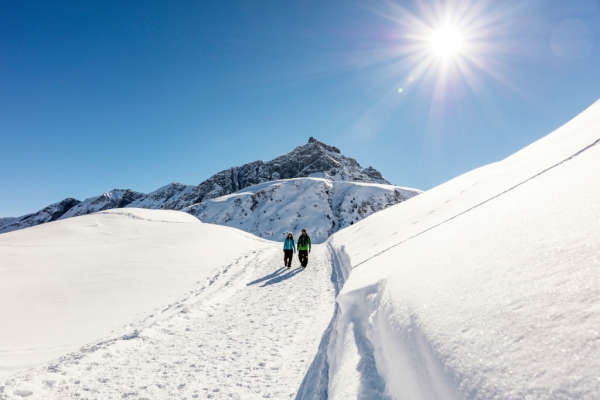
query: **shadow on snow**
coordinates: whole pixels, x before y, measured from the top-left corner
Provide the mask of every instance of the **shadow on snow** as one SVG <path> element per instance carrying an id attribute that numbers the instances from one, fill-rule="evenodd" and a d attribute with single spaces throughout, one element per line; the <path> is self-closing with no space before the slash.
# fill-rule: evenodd
<path id="1" fill-rule="evenodd" d="M 261 287 L 263 287 L 279 283 L 283 281 L 291 278 L 303 271 L 303 268 L 296 268 L 298 269 L 288 270 L 287 273 L 278 275 L 262 284 Z"/>
<path id="2" fill-rule="evenodd" d="M 280 268 L 274 272 L 263 277 L 248 283 L 247 282 L 247 286 L 249 286 L 260 283 L 267 280 L 271 279 L 279 275 L 285 271 L 286 271 L 286 268 L 282 267 L 283 268 Z"/>
<path id="3" fill-rule="evenodd" d="M 247 283 L 247 286 L 258 284 L 264 282 L 260 287 L 263 287 L 275 284 L 291 278 L 301 272 L 304 268 L 288 269 L 283 267 L 261 278 L 255 280 L 251 282 Z"/>

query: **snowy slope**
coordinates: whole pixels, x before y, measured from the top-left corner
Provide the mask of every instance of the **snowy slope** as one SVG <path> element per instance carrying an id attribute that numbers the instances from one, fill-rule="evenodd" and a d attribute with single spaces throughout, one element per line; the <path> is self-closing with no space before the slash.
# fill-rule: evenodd
<path id="1" fill-rule="evenodd" d="M 600 390 L 600 101 L 565 126 L 501 162 L 477 169 L 398 205 L 391 206 L 332 235 L 326 243 L 313 246 L 308 269 L 282 269 L 281 242 L 268 242 L 231 228 L 201 223 L 186 213 L 122 209 L 74 218 L 0 236 L 0 317 L 8 331 L 0 330 L 0 359 L 12 370 L 63 354 L 61 358 L 11 375 L 0 382 L 0 399 L 134 398 L 459 399 L 596 399 Z M 215 218 L 244 209 L 243 222 L 264 232 L 283 228 L 258 217 L 286 202 L 292 205 L 328 195 L 333 205 L 340 194 L 343 220 L 355 219 L 349 191 L 364 190 L 363 195 L 392 193 L 377 185 L 338 185 L 330 180 L 312 178 L 268 183 L 212 200 L 204 211 Z M 174 186 L 173 197 L 189 188 Z M 316 206 L 321 216 L 334 210 Z M 107 196 L 106 203 L 124 198 Z M 208 276 L 207 284 L 195 284 Z M 124 330 L 113 329 L 128 323 Z"/>
<path id="2" fill-rule="evenodd" d="M 66 199 L 37 212 L 10 220 L 0 220 L 0 233 L 10 232 L 56 220 L 85 215 L 104 210 L 127 207 L 138 208 L 179 210 L 207 200 L 230 194 L 248 187 L 270 181 L 303 177 L 319 177 L 334 181 L 340 181 L 389 184 L 373 167 L 362 168 L 356 160 L 342 155 L 339 149 L 320 142 L 311 137 L 307 144 L 296 147 L 293 151 L 268 162 L 258 161 L 221 171 L 196 186 L 173 183 L 162 187 L 148 194 L 137 192 L 130 189 L 115 189 L 104 194 L 86 199 L 82 202 L 74 199 Z"/>
<path id="3" fill-rule="evenodd" d="M 21 368 L 52 359 L 77 349 L 86 343 L 120 330 L 123 326 L 148 315 L 155 308 L 166 305 L 183 294 L 197 288 L 220 267 L 224 266 L 232 260 L 270 246 L 267 242 L 243 232 L 215 225 L 203 224 L 195 218 L 182 212 L 129 209 L 106 211 L 87 216 L 58 221 L 0 236 L 0 321 L 0 374 L 6 374 Z"/>
<path id="4" fill-rule="evenodd" d="M 331 237 L 328 243 L 336 255 L 336 266 L 347 279 L 338 299 L 340 311 L 329 348 L 329 398 L 341 398 L 458 399 L 596 399 L 600 393 L 600 168 L 600 101 L 582 114 L 555 132 L 501 162 L 478 169 L 448 182 L 409 201 L 387 209 Z"/>
<path id="5" fill-rule="evenodd" d="M 390 185 L 335 181 L 319 178 L 299 178 L 265 183 L 249 187 L 237 193 L 205 201 L 182 210 L 196 216 L 203 222 L 234 227 L 271 240 L 283 240 L 288 231 L 292 231 L 295 235 L 299 235 L 301 229 L 306 228 L 314 243 L 322 243 L 333 233 L 388 207 L 399 203 L 417 195 L 420 191 Z"/>
<path id="6" fill-rule="evenodd" d="M 2 255 L 12 260 L 7 271 L 0 271 L 2 286 L 0 316 L 14 325 L 0 338 L 2 365 L 23 366 L 16 357 L 37 355 L 31 362 L 50 358 L 44 349 L 62 357 L 0 380 L 0 399 L 154 398 L 231 398 L 236 399 L 293 398 L 308 372 L 325 349 L 322 336 L 327 329 L 334 311 L 336 290 L 330 278 L 332 273 L 331 253 L 326 246 L 313 246 L 308 269 L 301 269 L 295 259 L 291 269 L 282 268 L 281 243 L 268 242 L 230 228 L 203 224 L 185 213 L 147 210 L 117 210 L 71 219 L 5 235 L 0 239 Z M 210 271 L 209 280 L 203 286 L 195 283 Z M 105 337 L 101 337 L 126 322 L 131 324 Z M 23 249 L 34 244 L 34 256 Z M 48 252 L 63 260 L 57 264 Z M 15 299 L 9 308 L 7 299 Z"/>

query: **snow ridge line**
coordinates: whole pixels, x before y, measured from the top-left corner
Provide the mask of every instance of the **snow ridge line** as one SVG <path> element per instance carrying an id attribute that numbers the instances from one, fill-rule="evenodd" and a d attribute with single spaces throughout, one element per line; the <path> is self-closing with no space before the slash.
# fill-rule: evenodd
<path id="1" fill-rule="evenodd" d="M 369 258 L 355 265 L 353 269 L 363 264 L 404 243 L 456 218 L 497 198 L 528 182 L 553 169 L 571 160 L 600 143 L 600 137 L 597 140 L 565 159 L 547 168 L 527 179 L 494 196 L 471 207 L 445 220 L 395 244 L 386 249 L 383 250 Z"/>

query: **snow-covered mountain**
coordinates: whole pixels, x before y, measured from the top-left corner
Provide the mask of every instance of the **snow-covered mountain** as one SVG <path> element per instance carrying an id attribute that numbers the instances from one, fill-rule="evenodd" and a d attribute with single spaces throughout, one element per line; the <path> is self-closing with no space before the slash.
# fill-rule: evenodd
<path id="1" fill-rule="evenodd" d="M 389 184 L 378 171 L 371 167 L 362 168 L 356 160 L 344 156 L 336 147 L 330 146 L 318 141 L 311 137 L 306 145 L 297 147 L 291 152 L 266 163 L 259 161 L 228 169 L 217 174 L 190 190 L 189 187 L 179 187 L 175 194 L 159 205 L 139 202 L 136 206 L 147 205 L 151 208 L 171 209 L 180 210 L 203 201 L 216 198 L 233 193 L 245 188 L 270 181 L 303 177 L 321 177 L 336 181 Z"/>
<path id="2" fill-rule="evenodd" d="M 128 190 L 115 189 L 100 196 L 87 199 L 75 205 L 63 214 L 59 219 L 64 219 L 73 217 L 116 208 L 123 208 L 129 206 L 137 201 L 146 198 L 145 194 L 127 189 Z"/>
<path id="3" fill-rule="evenodd" d="M 281 242 L 268 241 L 229 227 L 202 223 L 186 213 L 159 210 L 129 209 L 104 211 L 0 235 L 0 321 L 8 321 L 0 331 L 0 400 L 109 398 L 358 399 L 472 400 L 529 399 L 597 399 L 600 392 L 600 291 L 600 101 L 563 127 L 503 161 L 474 170 L 407 201 L 390 207 L 332 235 L 325 243 L 313 245 L 308 267 L 283 268 Z M 252 205 L 243 191 L 219 199 Z M 252 195 L 275 188 L 277 181 L 251 190 Z M 297 179 L 300 185 L 313 189 L 308 179 Z M 275 190 L 289 192 L 287 186 Z"/>
<path id="4" fill-rule="evenodd" d="M 182 210 L 196 216 L 203 222 L 231 226 L 270 240 L 283 240 L 288 231 L 298 234 L 301 229 L 306 228 L 313 242 L 320 243 L 324 241 L 332 234 L 390 206 L 400 203 L 419 194 L 417 190 L 381 184 L 338 181 L 320 178 L 297 178 L 264 183 L 249 187 L 236 193 L 205 201 Z"/>
<path id="5" fill-rule="evenodd" d="M 0 233 L 9 232 L 26 228 L 57 220 L 66 214 L 65 213 L 82 202 L 72 198 L 68 198 L 57 203 L 52 204 L 37 212 L 19 217 L 0 218 Z"/>
<path id="6" fill-rule="evenodd" d="M 344 156 L 337 148 L 318 141 L 311 137 L 306 145 L 297 147 L 291 152 L 268 162 L 257 161 L 238 167 L 234 167 L 220 172 L 196 186 L 177 183 L 171 183 L 148 194 L 138 192 L 128 189 L 115 189 L 104 194 L 81 201 L 70 198 L 51 205 L 38 212 L 15 218 L 3 218 L 0 222 L 0 233 L 13 231 L 60 219 L 64 219 L 110 209 L 127 207 L 157 209 L 183 210 L 204 201 L 231 194 L 251 186 L 271 181 L 304 177 L 316 177 L 335 182 L 347 182 L 368 183 L 390 185 L 379 172 L 372 167 L 362 168 L 356 160 Z M 400 202 L 406 198 L 397 197 Z M 420 193 L 413 189 L 412 193 Z"/>

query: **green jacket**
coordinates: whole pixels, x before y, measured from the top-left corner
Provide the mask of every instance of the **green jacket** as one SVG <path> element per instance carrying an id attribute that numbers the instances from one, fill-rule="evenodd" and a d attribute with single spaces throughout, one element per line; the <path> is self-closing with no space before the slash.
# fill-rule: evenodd
<path id="1" fill-rule="evenodd" d="M 298 240 L 297 245 L 298 250 L 310 250 L 311 246 L 311 244 L 310 237 L 307 235 L 300 235 L 299 239 Z"/>

